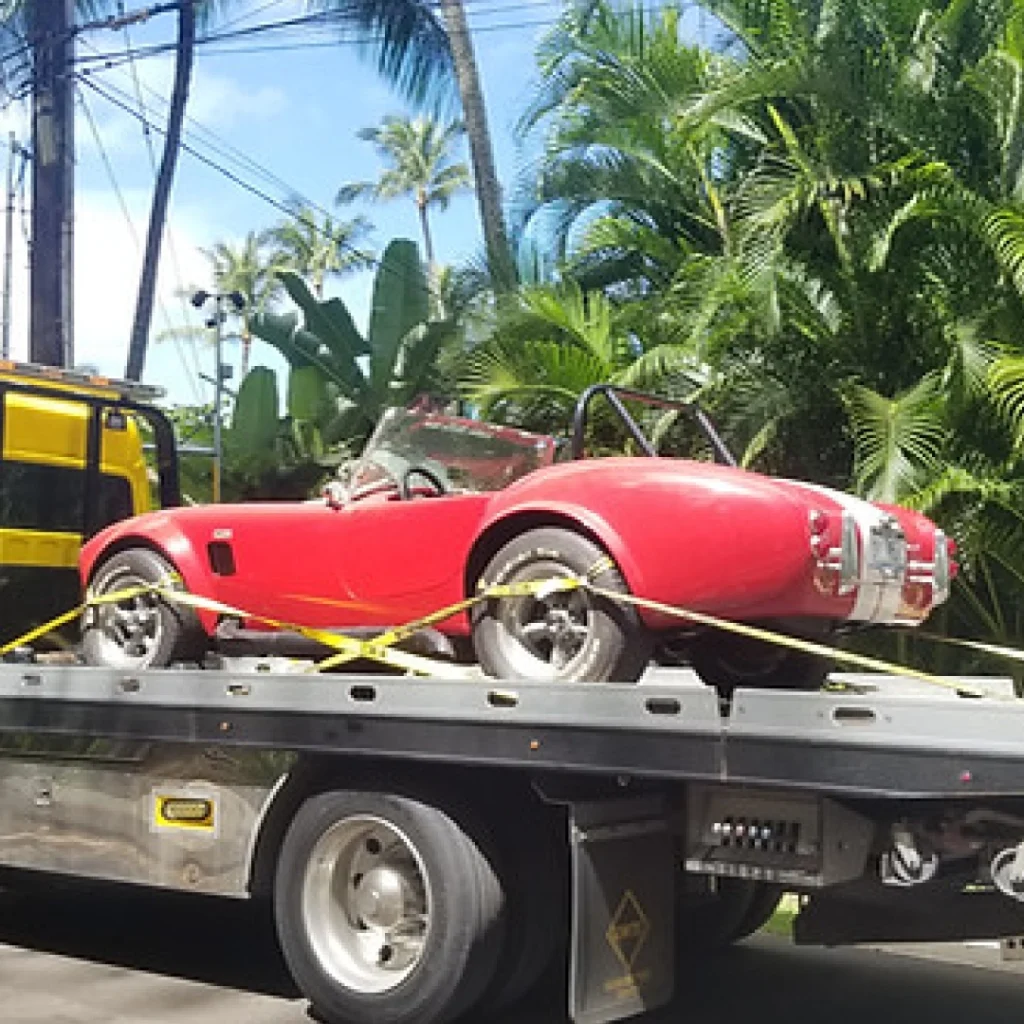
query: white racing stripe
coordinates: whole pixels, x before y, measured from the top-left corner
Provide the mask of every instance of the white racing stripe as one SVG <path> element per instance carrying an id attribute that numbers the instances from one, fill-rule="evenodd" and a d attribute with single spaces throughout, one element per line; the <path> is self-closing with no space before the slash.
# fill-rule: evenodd
<path id="1" fill-rule="evenodd" d="M 903 603 L 902 592 L 904 579 L 886 580 L 877 572 L 872 572 L 868 566 L 867 542 L 873 528 L 879 527 L 891 515 L 863 499 L 820 485 L 794 480 L 784 482 L 829 498 L 854 517 L 858 528 L 860 547 L 860 577 L 858 581 L 854 605 L 849 618 L 856 621 L 913 624 L 919 620 L 900 617 L 899 611 Z"/>

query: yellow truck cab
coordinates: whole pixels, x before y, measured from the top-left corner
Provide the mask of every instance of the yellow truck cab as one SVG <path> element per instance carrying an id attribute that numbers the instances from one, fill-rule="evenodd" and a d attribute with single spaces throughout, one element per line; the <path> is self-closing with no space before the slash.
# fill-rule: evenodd
<path id="1" fill-rule="evenodd" d="M 163 393 L 160 389 L 49 367 L 0 361 L 0 643 L 9 641 L 26 630 L 73 607 L 81 597 L 77 563 L 81 542 L 111 522 L 149 510 L 157 500 L 163 508 L 180 504 L 174 433 L 170 422 L 151 403 Z M 141 422 L 147 423 L 155 457 L 147 461 Z M 151 464 L 156 469 L 156 488 L 150 482 Z"/>

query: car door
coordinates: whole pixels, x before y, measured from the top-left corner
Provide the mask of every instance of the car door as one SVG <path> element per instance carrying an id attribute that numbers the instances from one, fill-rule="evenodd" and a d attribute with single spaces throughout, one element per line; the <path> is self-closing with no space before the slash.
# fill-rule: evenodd
<path id="1" fill-rule="evenodd" d="M 414 619 L 464 597 L 463 576 L 466 560 L 491 494 L 459 494 L 415 498 L 403 501 L 357 501 L 339 510 L 332 552 L 345 596 L 353 602 L 351 613 L 359 615 L 358 622 L 369 625 L 395 625 Z"/>

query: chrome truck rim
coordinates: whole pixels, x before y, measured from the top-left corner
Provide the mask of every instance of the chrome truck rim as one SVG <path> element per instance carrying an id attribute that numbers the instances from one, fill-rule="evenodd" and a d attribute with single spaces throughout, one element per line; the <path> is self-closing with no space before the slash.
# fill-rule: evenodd
<path id="1" fill-rule="evenodd" d="M 421 857 L 411 840 L 391 824 L 372 816 L 353 816 L 335 824 L 320 837 L 312 851 L 305 874 L 302 899 L 305 927 L 312 950 L 325 972 L 344 987 L 363 993 L 379 993 L 394 988 L 410 975 L 422 959 L 430 928 L 430 887 Z"/>

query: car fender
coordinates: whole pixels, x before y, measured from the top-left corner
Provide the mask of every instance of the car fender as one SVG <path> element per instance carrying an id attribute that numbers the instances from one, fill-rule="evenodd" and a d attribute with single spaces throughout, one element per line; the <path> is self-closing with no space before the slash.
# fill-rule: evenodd
<path id="1" fill-rule="evenodd" d="M 213 577 L 194 545 L 173 517 L 161 512 L 153 512 L 134 517 L 112 525 L 101 531 L 82 546 L 79 561 L 79 570 L 83 588 L 87 587 L 100 564 L 114 553 L 134 547 L 145 547 L 155 551 L 167 560 L 181 576 L 185 589 L 192 593 L 214 596 Z M 217 617 L 213 612 L 199 612 L 205 630 L 212 631 Z"/>
<path id="2" fill-rule="evenodd" d="M 528 499 L 513 502 L 497 501 L 490 508 L 469 556 L 469 567 L 481 570 L 488 559 L 505 540 L 522 531 L 510 528 L 515 522 L 521 522 L 523 530 L 541 526 L 567 525 L 591 536 L 609 552 L 634 593 L 643 593 L 644 575 L 620 533 L 598 510 L 569 501 Z M 470 588 L 475 588 L 477 580 L 468 578 L 467 583 Z"/>

